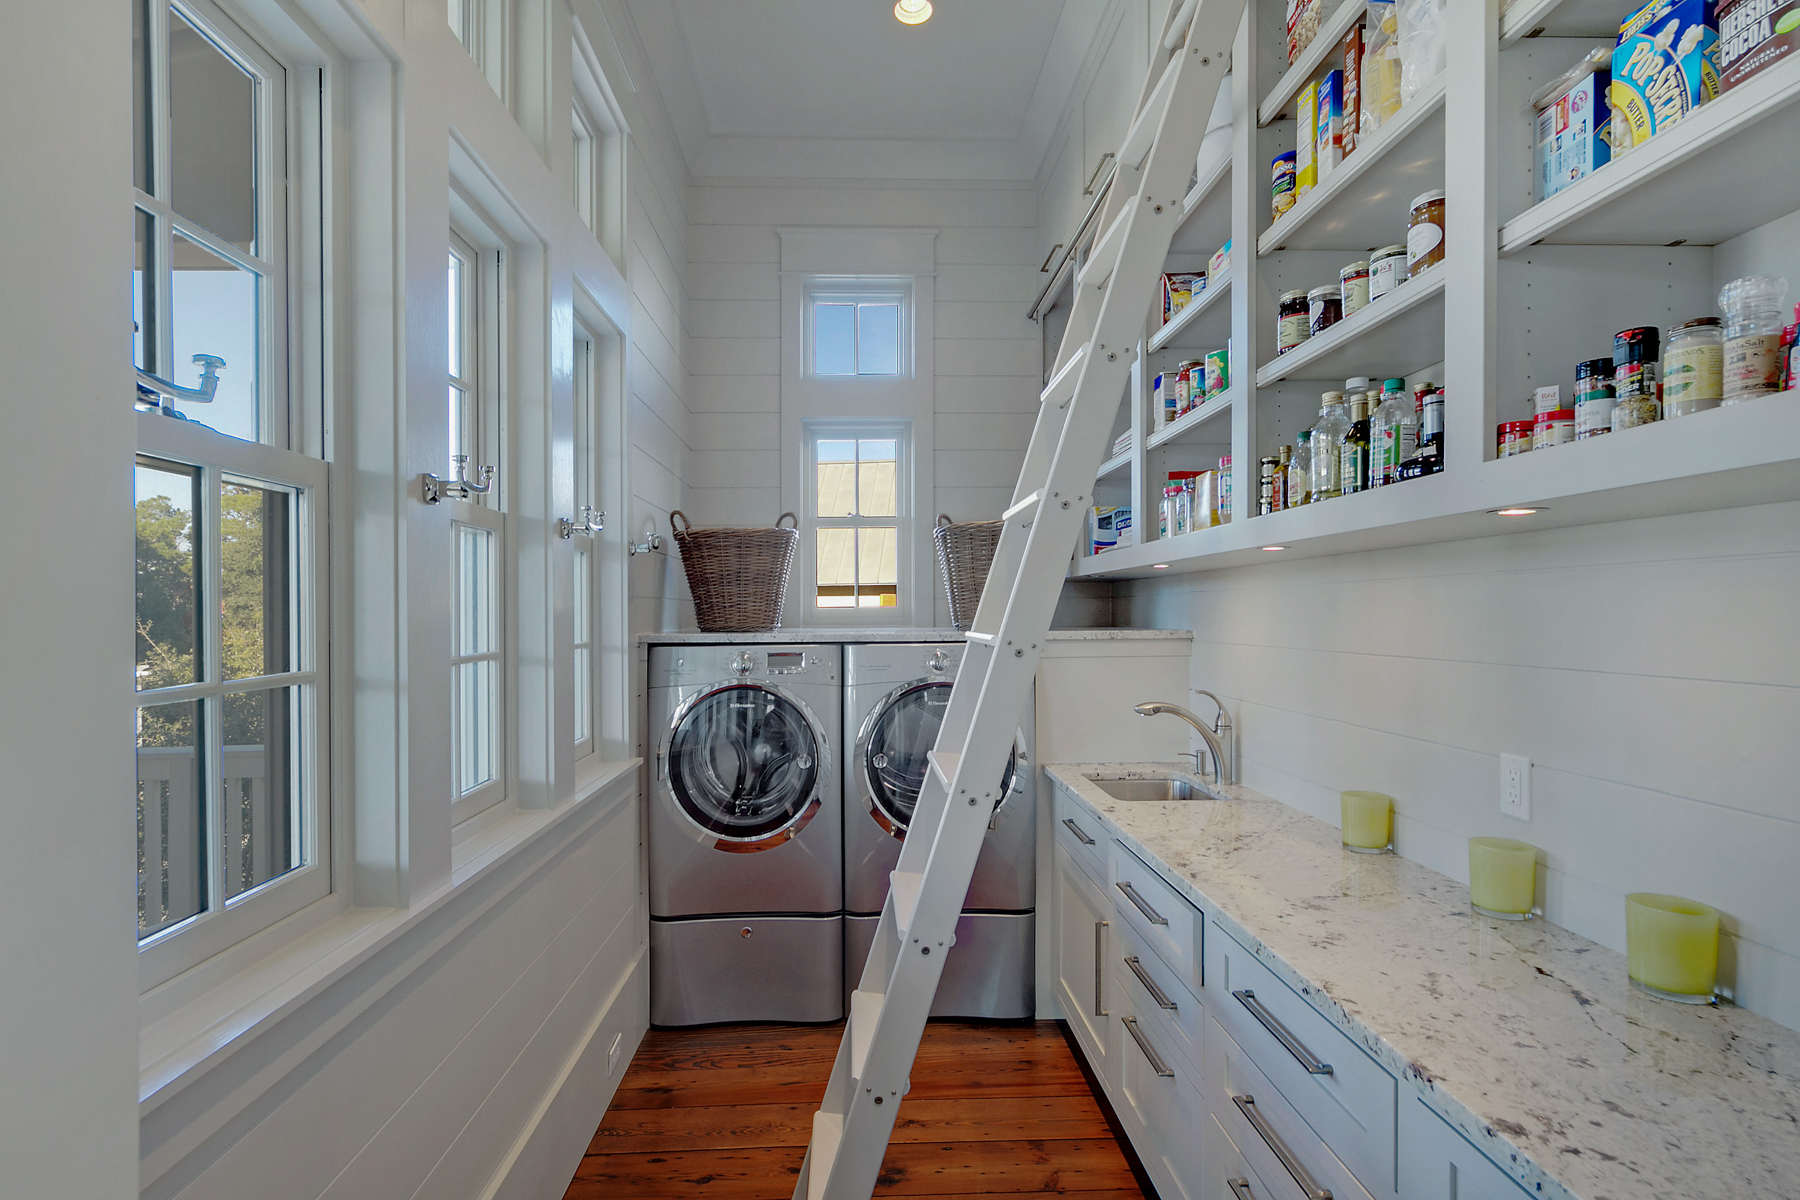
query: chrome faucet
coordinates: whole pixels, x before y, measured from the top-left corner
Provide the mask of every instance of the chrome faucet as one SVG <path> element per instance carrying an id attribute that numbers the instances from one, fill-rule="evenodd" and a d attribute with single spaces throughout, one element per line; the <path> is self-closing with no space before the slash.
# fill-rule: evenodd
<path id="1" fill-rule="evenodd" d="M 1144 717 L 1166 713 L 1183 718 L 1200 734 L 1212 758 L 1214 783 L 1235 783 L 1235 763 L 1229 755 L 1218 734 L 1187 709 L 1171 702 L 1153 701 L 1137 704 L 1133 710 Z M 1195 773 L 1204 777 L 1200 765 L 1200 752 L 1187 751 L 1195 757 Z M 1225 733 L 1229 737 L 1230 725 L 1225 721 L 1221 704 L 1220 711 Z"/>

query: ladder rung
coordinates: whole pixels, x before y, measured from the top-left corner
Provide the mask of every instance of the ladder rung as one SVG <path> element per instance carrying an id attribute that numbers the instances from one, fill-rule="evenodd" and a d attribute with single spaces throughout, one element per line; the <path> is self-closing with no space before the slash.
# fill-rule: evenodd
<path id="1" fill-rule="evenodd" d="M 1071 356 L 1061 369 L 1057 371 L 1041 393 L 1040 399 L 1043 404 L 1062 404 L 1072 397 L 1079 372 L 1088 352 L 1088 344 L 1082 344 Z"/>
<path id="2" fill-rule="evenodd" d="M 1112 223 L 1094 246 L 1078 277 L 1078 282 L 1084 286 L 1091 284 L 1097 285 L 1108 278 L 1116 264 L 1124 243 L 1124 230 L 1134 206 L 1128 203 L 1122 207 Z"/>
<path id="3" fill-rule="evenodd" d="M 929 762 L 947 789 L 953 780 L 960 757 L 960 753 L 931 750 L 927 755 Z"/>
<path id="4" fill-rule="evenodd" d="M 820 1111 L 815 1113 L 808 1162 L 808 1200 L 820 1200 L 824 1195 L 831 1168 L 842 1137 L 843 1119 L 841 1114 Z"/>
<path id="5" fill-rule="evenodd" d="M 995 641 L 997 634 L 984 632 L 968 631 L 964 635 L 967 641 L 991 646 Z"/>
<path id="6" fill-rule="evenodd" d="M 923 876 L 920 872 L 892 871 L 890 875 L 891 894 L 894 902 L 896 926 L 902 933 L 910 927 L 916 907 Z"/>
<path id="7" fill-rule="evenodd" d="M 1151 95 L 1133 123 L 1119 151 L 1118 160 L 1121 168 L 1137 168 L 1148 153 L 1160 126 L 1171 95 L 1177 70 L 1184 56 L 1178 55 L 1171 59 Z"/>
<path id="8" fill-rule="evenodd" d="M 1009 520 L 1018 515 L 1033 513 L 1041 501 L 1043 493 L 1041 487 L 1019 501 L 1003 512 L 1002 520 Z"/>
<path id="9" fill-rule="evenodd" d="M 851 1042 L 851 1075 L 854 1080 L 861 1078 L 879 1014 L 885 997 L 880 993 L 857 990 L 852 993 L 849 1019 Z"/>

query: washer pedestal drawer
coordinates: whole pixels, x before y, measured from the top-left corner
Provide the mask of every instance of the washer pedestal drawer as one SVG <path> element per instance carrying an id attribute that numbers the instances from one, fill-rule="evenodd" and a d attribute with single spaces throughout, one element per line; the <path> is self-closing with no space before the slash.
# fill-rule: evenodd
<path id="1" fill-rule="evenodd" d="M 835 914 L 817 917 L 771 916 L 758 915 L 649 922 L 651 1024 L 667 1026 L 749 1021 L 825 1022 L 845 1017 L 843 981 L 843 917 Z"/>

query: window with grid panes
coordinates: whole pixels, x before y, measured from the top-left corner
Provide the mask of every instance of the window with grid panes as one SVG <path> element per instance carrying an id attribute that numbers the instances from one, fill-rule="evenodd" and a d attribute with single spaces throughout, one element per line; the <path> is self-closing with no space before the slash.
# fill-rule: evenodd
<path id="1" fill-rule="evenodd" d="M 890 377 L 905 374 L 904 338 L 905 296 L 897 293 L 865 294 L 816 290 L 808 296 L 807 321 L 810 346 L 809 374 L 818 378 Z"/>
<path id="2" fill-rule="evenodd" d="M 139 452 L 134 469 L 138 931 L 142 944 L 183 948 L 163 962 L 194 962 L 327 893 L 324 779 L 325 682 L 323 593 L 325 470 L 289 380 L 290 73 L 240 22 L 204 0 L 140 0 L 133 4 L 134 354 Z"/>
<path id="3" fill-rule="evenodd" d="M 865 431 L 843 426 L 809 436 L 811 504 L 815 562 L 815 606 L 819 608 L 894 608 L 900 603 L 898 559 L 902 519 L 900 483 L 906 432 L 890 426 L 869 426 Z"/>
<path id="4" fill-rule="evenodd" d="M 574 556 L 572 575 L 572 665 L 573 687 L 572 726 L 575 760 L 581 760 L 596 751 L 594 699 L 597 693 L 596 674 L 598 667 L 595 644 L 596 613 L 595 609 L 597 557 L 593 535 L 584 529 L 573 536 Z M 573 347 L 573 391 L 574 475 L 577 524 L 598 523 L 596 419 L 595 404 L 595 343 L 578 325 Z"/>

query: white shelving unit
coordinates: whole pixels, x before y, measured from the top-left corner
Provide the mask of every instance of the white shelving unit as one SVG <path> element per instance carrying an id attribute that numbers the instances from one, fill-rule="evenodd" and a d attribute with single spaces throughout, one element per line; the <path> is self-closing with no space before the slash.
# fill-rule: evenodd
<path id="1" fill-rule="evenodd" d="M 1448 68 L 1277 222 L 1269 216 L 1269 160 L 1294 145 L 1293 101 L 1305 84 L 1338 65 L 1341 41 L 1365 8 L 1355 0 L 1335 8 L 1297 63 L 1286 63 L 1285 0 L 1254 0 L 1233 48 L 1233 153 L 1188 192 L 1167 270 L 1193 270 L 1229 238 L 1229 270 L 1166 326 L 1149 313 L 1129 407 L 1136 444 L 1102 468 L 1101 503 L 1132 502 L 1137 544 L 1075 559 L 1074 575 L 1116 579 L 1158 569 L 1197 570 L 1800 498 L 1800 396 L 1785 394 L 1501 461 L 1492 446 L 1497 421 L 1528 418 L 1531 388 L 1555 382 L 1571 397 L 1575 363 L 1610 353 L 1612 331 L 1712 315 L 1722 271 L 1783 270 L 1800 300 L 1800 247 L 1769 228 L 1800 209 L 1789 129 L 1800 108 L 1800 61 L 1787 61 L 1694 112 L 1652 140 L 1543 202 L 1536 202 L 1530 95 L 1595 45 L 1611 41 L 1632 0 L 1517 0 L 1495 22 L 1477 5 L 1449 5 Z M 1259 461 L 1316 421 L 1319 391 L 1341 389 L 1347 376 L 1421 376 L 1446 388 L 1446 468 L 1441 474 L 1269 515 L 1254 515 Z M 1337 268 L 1379 246 L 1404 242 L 1411 198 L 1438 186 L 1446 190 L 1446 261 L 1286 354 L 1275 353 L 1276 300 L 1282 292 L 1335 280 Z M 1158 540 L 1157 506 L 1168 471 L 1210 468 L 1229 453 L 1237 510 L 1230 524 Z M 1230 390 L 1164 428 L 1153 426 L 1148 393 L 1154 373 L 1229 344 Z M 1714 250 L 1745 235 L 1776 248 L 1783 262 L 1768 268 L 1745 250 Z M 1499 516 L 1507 506 L 1536 509 L 1526 516 Z"/>

